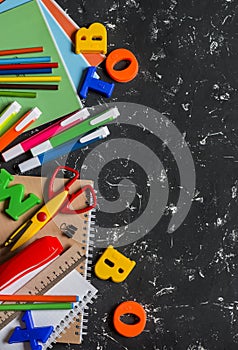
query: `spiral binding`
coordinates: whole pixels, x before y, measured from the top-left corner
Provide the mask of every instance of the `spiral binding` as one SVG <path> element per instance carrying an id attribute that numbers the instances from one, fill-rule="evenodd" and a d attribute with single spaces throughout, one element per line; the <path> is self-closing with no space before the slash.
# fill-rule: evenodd
<path id="1" fill-rule="evenodd" d="M 66 327 L 67 329 L 76 317 L 77 319 L 79 314 L 84 314 L 84 316 L 88 316 L 88 313 L 84 313 L 84 309 L 85 310 L 89 310 L 87 304 L 92 303 L 94 298 L 95 299 L 96 299 L 97 295 L 92 295 L 92 292 L 89 290 L 85 296 L 84 294 L 83 300 L 76 303 L 73 309 L 69 311 L 69 312 L 65 317 L 55 328 L 53 332 L 49 338 L 46 343 L 42 344 L 42 350 L 51 349 L 53 348 L 53 346 L 60 337 L 63 332 L 64 334 Z M 80 327 L 80 331 L 83 335 L 87 334 L 86 329 L 87 331 L 87 327 L 85 324 L 89 320 L 85 320 L 87 321 L 84 321 L 82 327 Z"/>
<path id="2" fill-rule="evenodd" d="M 94 246 L 94 242 L 95 234 L 94 235 L 95 229 L 94 227 L 95 223 L 95 209 L 92 210 L 92 211 L 88 213 L 88 218 L 87 222 L 89 226 L 88 227 L 88 232 L 89 232 L 87 236 L 86 246 L 87 258 L 85 262 L 85 276 L 88 281 L 90 281 L 91 276 L 91 272 L 92 266 L 91 268 L 92 263 L 92 259 L 93 255 L 92 254 Z M 83 311 L 82 316 L 81 326 L 79 329 L 79 333 L 81 341 L 83 338 L 83 336 L 87 335 L 87 332 L 88 314 Z M 95 192 L 97 195 L 96 191 Z"/>
<path id="3" fill-rule="evenodd" d="M 75 306 L 73 310 L 71 310 L 64 320 L 61 320 L 60 324 L 56 327 L 51 336 L 43 346 L 42 349 L 44 350 L 48 349 L 52 349 L 54 343 L 60 338 L 62 333 L 65 333 L 65 329 L 69 328 L 71 323 L 76 320 L 77 324 L 76 326 L 77 332 L 76 330 L 75 334 L 80 337 L 80 343 L 87 333 L 88 313 L 86 312 L 88 308 L 87 304 L 91 304 L 97 296 L 91 294 L 93 293 L 89 290 L 87 294 L 84 297 L 82 301 L 78 302 Z M 93 254 L 92 256 L 95 234 L 94 235 L 95 229 L 95 211 L 94 209 L 86 214 L 84 224 L 85 225 L 83 229 L 85 232 L 82 242 L 85 246 L 85 252 L 87 257 L 85 261 L 85 267 L 83 275 L 88 281 L 90 281 L 92 266 L 91 268 Z M 80 313 L 81 318 L 77 317 Z"/>

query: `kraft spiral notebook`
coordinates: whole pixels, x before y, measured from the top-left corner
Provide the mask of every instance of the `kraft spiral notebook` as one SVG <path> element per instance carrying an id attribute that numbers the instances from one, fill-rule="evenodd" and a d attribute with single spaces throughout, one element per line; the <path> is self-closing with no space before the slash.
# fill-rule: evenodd
<path id="1" fill-rule="evenodd" d="M 52 75 L 61 76 L 61 80 L 59 83 L 59 90 L 53 91 L 38 91 L 36 99 L 20 98 L 14 98 L 6 97 L 0 99 L 0 107 L 2 110 L 15 99 L 22 105 L 21 113 L 22 115 L 30 109 L 37 106 L 42 112 L 41 117 L 35 122 L 31 128 L 44 124 L 83 107 L 72 82 L 53 37 L 39 5 L 37 0 L 32 0 L 16 7 L 15 6 L 0 14 L 0 31 L 5 34 L 1 36 L 0 49 L 11 49 L 42 46 L 45 51 L 36 56 L 50 56 L 52 62 L 58 62 L 59 67 L 53 69 Z M 23 57 L 29 57 L 29 53 L 20 56 Z M 20 115 L 15 117 L 15 121 L 13 117 L 12 125 Z M 5 0 L 7 5 L 9 0 Z M 0 13 L 2 5 L 0 3 Z M 32 58 L 35 54 L 30 54 Z"/>
<path id="2" fill-rule="evenodd" d="M 59 214 L 40 231 L 32 240 L 36 239 L 45 235 L 54 235 L 58 237 L 65 248 L 70 248 L 72 244 L 76 243 L 81 244 L 83 251 L 87 257 L 85 261 L 80 264 L 80 272 L 85 278 L 88 274 L 88 269 L 90 268 L 92 243 L 94 237 L 92 233 L 94 221 L 94 216 L 92 212 L 78 215 L 71 215 Z M 8 236 L 35 212 L 36 212 L 41 205 L 36 206 L 30 210 L 25 214 L 16 222 L 5 215 L 4 210 L 4 205 L 3 201 L 0 205 L 0 221 L 2 225 L 2 229 L 0 233 L 0 244 L 2 244 Z M 36 194 L 40 198 L 42 198 L 42 191 L 46 190 L 49 180 L 45 178 L 26 176 L 15 176 L 13 181 L 10 185 L 18 184 L 19 183 L 25 185 L 25 195 L 32 193 Z M 75 318 L 75 321 L 65 333 L 60 340 L 62 342 L 79 344 L 82 340 L 83 333 L 86 333 L 83 329 L 85 320 L 85 317 L 82 318 L 83 312 L 80 316 Z M 77 228 L 77 230 L 72 238 L 68 238 L 61 229 L 62 225 L 66 226 L 72 224 Z M 8 259 L 11 255 L 8 249 L 4 248 L 0 248 L 0 263 Z M 92 184 L 92 182 L 83 180 L 83 181 L 78 180 L 72 189 L 75 190 L 86 184 Z M 80 206 L 84 205 L 86 198 L 82 196 L 77 204 Z M 57 179 L 57 186 L 61 187 L 63 179 Z M 47 195 L 44 199 L 47 200 Z M 1 318 L 1 311 L 0 313 L 0 320 Z"/>
<path id="3" fill-rule="evenodd" d="M 79 314 L 88 308 L 88 304 L 93 302 L 93 299 L 96 297 L 97 289 L 92 286 L 77 270 L 73 270 L 61 281 L 54 286 L 45 294 L 50 295 L 69 295 L 73 292 L 79 296 L 80 300 L 74 304 L 74 308 L 71 310 L 56 310 L 32 311 L 32 315 L 34 320 L 34 324 L 36 327 L 47 326 L 53 326 L 54 330 L 47 342 L 42 344 L 42 349 L 46 349 L 51 348 L 52 344 L 57 340 L 64 331 Z M 10 348 L 14 348 L 14 350 L 22 350 L 26 349 L 24 343 L 20 343 L 9 345 L 7 342 L 15 327 L 19 327 L 22 314 L 21 314 L 13 320 L 5 327 L 1 330 L 0 345 L 1 350 L 9 350 Z"/>

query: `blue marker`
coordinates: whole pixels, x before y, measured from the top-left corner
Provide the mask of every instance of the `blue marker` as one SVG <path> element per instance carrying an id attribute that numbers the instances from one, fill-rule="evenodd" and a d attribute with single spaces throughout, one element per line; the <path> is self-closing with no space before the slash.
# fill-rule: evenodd
<path id="1" fill-rule="evenodd" d="M 82 137 L 77 141 L 71 141 L 39 155 L 32 158 L 19 164 L 19 168 L 22 173 L 38 167 L 45 163 L 52 161 L 59 157 L 71 152 L 85 147 L 90 144 L 105 138 L 110 134 L 110 132 L 107 126 L 104 126 L 91 133 L 87 134 Z"/>

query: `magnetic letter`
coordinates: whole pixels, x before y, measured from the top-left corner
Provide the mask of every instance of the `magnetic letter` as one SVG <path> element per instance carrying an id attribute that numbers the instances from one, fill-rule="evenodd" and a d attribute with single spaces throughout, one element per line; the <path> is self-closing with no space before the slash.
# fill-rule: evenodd
<path id="1" fill-rule="evenodd" d="M 106 69 L 111 78 L 118 82 L 123 83 L 129 82 L 130 81 L 134 79 L 138 72 L 139 66 L 138 67 L 138 62 L 136 58 L 132 52 L 126 49 L 117 49 L 111 52 L 108 56 L 106 60 Z M 129 66 L 126 68 L 122 70 L 115 70 L 114 67 L 121 61 L 129 61 Z"/>
<path id="2" fill-rule="evenodd" d="M 133 337 L 137 336 L 144 330 L 146 323 L 146 313 L 144 309 L 139 303 L 132 301 L 128 301 L 121 303 L 116 309 L 113 318 L 113 323 L 115 328 L 118 333 L 125 337 Z M 134 324 L 127 324 L 123 322 L 122 323 L 121 317 L 126 314 L 131 314 L 136 316 L 139 318 L 139 322 L 138 322 Z"/>
<path id="3" fill-rule="evenodd" d="M 87 73 L 84 81 L 80 91 L 80 97 L 86 99 L 88 92 L 89 89 L 93 90 L 102 94 L 109 98 L 112 94 L 115 85 L 113 83 L 109 83 L 96 78 L 94 76 L 97 68 L 95 67 L 90 67 L 87 69 Z"/>
<path id="4" fill-rule="evenodd" d="M 107 52 L 107 32 L 105 26 L 100 23 L 94 22 L 96 23 L 91 24 L 89 28 L 88 29 L 84 27 L 81 28 L 77 31 L 75 41 L 75 50 L 76 54 L 85 53 L 99 53 L 106 54 Z"/>
<path id="5" fill-rule="evenodd" d="M 95 265 L 95 273 L 97 277 L 103 280 L 112 279 L 112 281 L 118 283 L 124 281 L 130 273 L 136 264 L 135 262 L 126 257 L 111 246 L 109 246 L 106 250 Z"/>
<path id="6" fill-rule="evenodd" d="M 24 186 L 19 183 L 8 188 L 9 182 L 13 181 L 14 177 L 4 169 L 0 169 L 0 202 L 9 199 L 8 209 L 6 207 L 5 211 L 9 216 L 15 220 L 18 220 L 20 215 L 22 215 L 30 209 L 41 202 L 40 198 L 33 194 L 29 194 L 25 199 L 23 199 L 24 195 Z"/>

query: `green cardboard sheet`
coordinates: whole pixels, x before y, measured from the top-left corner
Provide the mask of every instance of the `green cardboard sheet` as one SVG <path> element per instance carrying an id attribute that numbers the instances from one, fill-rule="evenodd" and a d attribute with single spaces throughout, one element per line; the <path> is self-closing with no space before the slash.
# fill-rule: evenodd
<path id="1" fill-rule="evenodd" d="M 62 80 L 59 83 L 59 90 L 55 91 L 37 91 L 37 98 L 22 98 L 0 97 L 0 112 L 8 105 L 15 100 L 22 105 L 22 109 L 15 118 L 10 121 L 12 125 L 25 113 L 32 108 L 37 107 L 42 111 L 42 115 L 29 129 L 29 130 L 43 124 L 47 123 L 83 107 L 74 87 L 55 44 L 39 6 L 36 0 L 34 0 L 0 14 L 0 31 L 1 35 L 0 46 L 0 50 L 42 46 L 45 50 L 41 53 L 19 55 L 20 57 L 51 56 L 51 62 L 58 62 L 60 68 L 55 68 L 49 76 L 54 75 L 61 76 Z M 6 56 L 9 58 L 17 56 Z M 2 133 L 6 132 L 3 129 Z"/>

